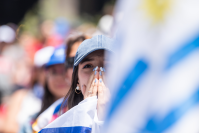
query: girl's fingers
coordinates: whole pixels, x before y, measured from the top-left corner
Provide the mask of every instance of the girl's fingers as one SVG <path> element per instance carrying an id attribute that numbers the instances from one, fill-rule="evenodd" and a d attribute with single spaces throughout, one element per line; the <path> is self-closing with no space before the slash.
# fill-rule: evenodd
<path id="1" fill-rule="evenodd" d="M 88 97 L 95 96 L 97 95 L 97 91 L 98 79 L 96 77 L 93 81 L 91 86 L 88 92 Z"/>
<path id="2" fill-rule="evenodd" d="M 88 92 L 87 93 L 87 97 L 88 97 L 92 95 L 94 86 L 97 79 L 96 78 L 94 79 L 93 80 L 92 84 L 91 84 L 89 89 L 87 90 Z"/>
<path id="3" fill-rule="evenodd" d="M 103 79 L 101 80 L 105 81 L 105 76 L 104 78 L 105 74 L 105 69 L 102 67 L 100 67 L 99 75 L 99 79 Z"/>
<path id="4" fill-rule="evenodd" d="M 94 71 L 93 69 L 94 73 L 94 78 L 97 78 L 98 79 L 99 72 L 96 70 L 100 69 L 97 67 L 99 66 L 95 67 Z"/>
<path id="5" fill-rule="evenodd" d="M 94 72 L 93 71 L 88 82 L 86 89 L 86 96 L 87 94 L 87 93 L 90 89 L 93 81 L 95 78 L 94 74 L 96 73 Z"/>
<path id="6" fill-rule="evenodd" d="M 105 87 L 103 83 L 103 80 L 101 79 L 99 79 L 98 90 L 98 99 L 101 100 L 104 98 L 104 87 Z"/>
<path id="7" fill-rule="evenodd" d="M 94 69 L 92 74 L 89 80 L 86 90 L 85 95 L 86 93 L 85 97 L 89 97 L 94 95 L 98 92 L 93 91 L 94 87 L 98 85 L 96 85 L 98 75 L 99 73 L 100 72 L 96 71 L 98 68 L 99 67 L 95 67 L 95 69 Z"/>
<path id="8" fill-rule="evenodd" d="M 98 94 L 98 99 L 100 95 L 100 98 L 104 98 L 102 99 L 106 100 L 110 98 L 110 91 L 105 85 L 103 80 L 101 79 L 99 79 L 99 82 L 98 87 L 99 85 Z"/>
<path id="9" fill-rule="evenodd" d="M 97 94 L 97 88 L 99 81 L 96 77 L 95 79 L 92 91 L 92 95 L 90 96 L 96 96 Z"/>
<path id="10" fill-rule="evenodd" d="M 105 90 L 106 92 L 106 97 L 108 101 L 110 98 L 110 91 L 106 86 Z"/>
<path id="11" fill-rule="evenodd" d="M 89 96 L 93 95 L 93 90 L 95 86 L 97 86 L 96 82 L 97 84 L 97 78 L 96 77 L 98 76 L 98 72 L 96 71 L 95 70 L 93 80 L 91 84 L 89 89 L 88 90 L 88 94 Z M 95 92 L 94 91 L 94 93 L 95 93 Z"/>
<path id="12" fill-rule="evenodd" d="M 100 90 L 101 91 L 100 94 L 101 95 L 102 93 L 102 95 L 106 95 L 107 91 L 106 92 L 107 88 L 105 86 L 104 81 L 105 79 L 104 78 L 105 72 L 104 74 L 105 70 L 103 67 L 100 67 L 99 76 L 99 83 L 100 89 L 98 91 L 98 95 Z M 105 93 L 106 94 L 104 94 L 104 93 Z"/>

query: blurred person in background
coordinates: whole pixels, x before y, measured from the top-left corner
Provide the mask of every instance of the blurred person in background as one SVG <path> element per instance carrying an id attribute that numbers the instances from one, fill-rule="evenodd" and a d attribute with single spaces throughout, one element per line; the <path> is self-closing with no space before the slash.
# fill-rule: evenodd
<path id="1" fill-rule="evenodd" d="M 75 29 L 79 32 L 84 33 L 84 35 L 89 37 L 94 35 L 97 31 L 97 27 L 92 23 L 84 23 L 80 25 Z"/>
<path id="2" fill-rule="evenodd" d="M 50 20 L 46 20 L 41 23 L 40 27 L 41 39 L 44 47 L 45 46 L 53 46 L 55 47 L 60 45 L 64 40 L 66 36 L 69 29 L 68 25 L 63 21 L 58 19 L 57 21 Z M 65 29 L 65 24 L 66 24 L 66 28 Z"/>
<path id="3" fill-rule="evenodd" d="M 10 95 L 12 92 L 12 70 L 17 60 L 23 56 L 24 52 L 18 45 L 15 45 L 15 37 L 16 35 L 14 29 L 7 25 L 4 25 L 0 26 L 0 94 L 1 94 L 0 96 L 4 97 Z"/>
<path id="4" fill-rule="evenodd" d="M 1 132 L 18 132 L 20 127 L 26 122 L 28 118 L 38 112 L 41 108 L 41 100 L 43 96 L 43 92 L 44 78 L 45 71 L 44 66 L 46 64 L 50 57 L 53 51 L 53 48 L 48 47 L 43 49 L 42 49 L 35 54 L 34 65 L 35 68 L 32 68 L 31 80 L 30 87 L 17 90 L 11 96 L 8 102 L 7 109 L 4 119 L 3 131 Z M 24 73 L 25 75 L 29 73 Z M 23 79 L 26 80 L 26 78 Z"/>
<path id="5" fill-rule="evenodd" d="M 48 47 L 45 47 L 36 52 L 34 59 L 34 65 L 35 63 L 34 71 L 34 75 L 36 75 L 31 77 L 37 77 L 35 81 L 31 80 L 34 82 L 31 84 L 34 84 L 33 91 L 36 96 L 41 99 L 43 98 L 45 82 L 46 71 L 45 70 L 45 64 L 49 61 L 50 57 L 53 53 L 54 49 L 54 47 L 50 46 L 46 46 Z"/>
<path id="6" fill-rule="evenodd" d="M 102 16 L 99 21 L 97 27 L 97 31 L 93 34 L 96 35 L 101 35 L 102 34 L 103 35 L 110 36 L 111 34 L 113 22 L 113 16 L 111 15 L 107 15 L 109 14 Z"/>
<path id="7" fill-rule="evenodd" d="M 27 27 L 22 25 L 19 29 L 23 30 L 24 29 L 25 31 L 20 34 L 19 39 L 19 43 L 25 50 L 28 56 L 31 60 L 32 62 L 34 59 L 35 52 L 42 48 L 47 46 L 51 46 L 56 47 L 60 45 L 65 39 L 67 35 L 70 30 L 70 26 L 67 21 L 63 18 L 58 18 L 54 20 L 46 20 L 39 24 L 38 29 L 37 29 L 39 33 L 36 35 L 35 35 L 30 31 L 26 31 L 26 28 Z"/>
<path id="8" fill-rule="evenodd" d="M 46 65 L 45 67 L 46 71 L 45 83 L 44 88 L 44 96 L 42 100 L 42 104 L 41 109 L 36 115 L 34 122 L 35 125 L 39 125 L 38 127 L 34 128 L 33 132 L 35 129 L 36 131 L 45 125 L 46 122 L 48 125 L 48 118 L 46 119 L 45 120 L 47 114 L 47 117 L 50 112 L 51 114 L 51 108 L 55 109 L 52 107 L 49 107 L 52 105 L 55 106 L 59 103 L 67 92 L 68 92 L 70 84 L 71 83 L 67 82 L 68 80 L 66 77 L 66 71 L 64 66 L 65 58 L 65 48 L 67 48 L 63 45 L 56 47 L 50 59 Z M 31 128 L 32 123 L 28 123 L 29 125 L 24 128 L 21 132 L 32 132 L 32 126 Z M 41 117 L 45 119 L 39 119 L 37 119 Z M 50 108 L 50 111 L 46 109 Z M 53 112 L 53 110 L 51 115 L 52 117 Z"/>
<path id="9" fill-rule="evenodd" d="M 71 81 L 73 69 L 73 64 L 74 60 L 73 59 L 79 46 L 83 40 L 84 41 L 86 38 L 86 36 L 82 34 L 78 33 L 75 33 L 70 35 L 69 36 L 67 40 L 67 49 L 65 49 L 65 55 L 64 59 L 66 64 L 65 65 L 66 73 L 66 77 L 65 81 L 67 82 L 69 86 L 68 87 L 68 91 L 71 84 Z M 41 110 L 41 113 L 37 118 L 35 122 L 33 123 L 32 128 L 34 133 L 38 132 L 47 125 L 58 117 L 59 117 L 59 112 L 63 99 L 64 98 L 61 98 L 56 101 L 49 107 L 44 111 L 42 112 Z M 67 111 L 67 108 L 62 108 L 62 111 Z M 45 102 L 45 99 L 44 100 Z"/>
<path id="10" fill-rule="evenodd" d="M 69 33 L 70 33 L 71 27 L 71 26 L 66 18 L 62 17 L 59 17 L 55 19 L 55 33 L 60 36 L 62 40 L 65 40 Z"/>
<path id="11" fill-rule="evenodd" d="M 24 49 L 27 55 L 27 57 L 29 57 L 32 63 L 34 63 L 34 59 L 35 53 L 39 50 L 44 47 L 40 40 L 33 35 L 28 32 L 24 32 L 20 34 L 18 41 L 19 45 Z"/>
<path id="12" fill-rule="evenodd" d="M 67 82 L 66 75 L 66 71 L 64 66 L 65 58 L 65 48 L 66 48 L 63 44 L 55 49 L 49 61 L 46 65 L 46 71 L 45 89 L 44 96 L 42 102 L 42 107 L 39 113 L 40 114 L 48 108 L 52 103 L 61 98 L 67 93 L 69 88 L 70 84 L 71 83 Z"/>
<path id="13" fill-rule="evenodd" d="M 8 51 L 4 49 L 6 49 L 15 42 L 15 32 L 10 26 L 6 25 L 2 25 L 1 27 L 0 25 L 0 132 L 3 130 L 1 130 L 3 127 L 3 121 L 5 113 L 5 105 L 7 97 L 11 94 L 12 90 L 12 85 L 11 72 L 13 64 L 12 59 L 3 54 L 5 53 L 3 52 Z"/>
<path id="14" fill-rule="evenodd" d="M 28 58 L 26 58 L 26 54 L 23 48 L 19 45 L 18 44 L 16 39 L 15 28 L 16 27 L 14 24 L 10 23 L 11 24 L 0 26 L 0 132 L 1 132 L 4 126 L 4 122 L 5 116 L 7 112 L 7 106 L 10 96 L 13 92 L 15 90 L 16 84 L 16 79 L 23 79 L 23 82 L 20 82 L 20 86 L 23 87 L 27 86 L 30 80 L 31 65 Z M 25 76 L 21 73 L 26 73 L 26 78 L 24 78 Z M 15 70 L 18 68 L 18 72 L 17 74 Z"/>
<path id="15" fill-rule="evenodd" d="M 12 91 L 13 93 L 18 90 L 25 88 L 28 88 L 33 85 L 31 80 L 33 75 L 32 76 L 33 72 L 32 74 L 33 65 L 30 60 L 30 58 L 26 57 L 24 57 L 25 55 L 19 59 L 14 64 L 12 68 Z"/>
<path id="16" fill-rule="evenodd" d="M 4 25 L 0 26 L 0 52 L 1 54 L 5 47 L 6 47 L 14 42 L 15 40 L 16 35 L 14 29 L 7 25 Z"/>

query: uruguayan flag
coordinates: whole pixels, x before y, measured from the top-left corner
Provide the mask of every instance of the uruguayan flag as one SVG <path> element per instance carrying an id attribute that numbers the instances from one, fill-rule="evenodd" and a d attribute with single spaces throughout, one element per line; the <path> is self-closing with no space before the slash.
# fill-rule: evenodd
<path id="1" fill-rule="evenodd" d="M 198 0 L 119 0 L 116 7 L 115 16 L 116 45 L 115 46 L 117 53 L 112 59 L 114 62 L 109 74 L 109 86 L 112 96 L 111 103 L 108 109 L 103 133 L 197 133 L 199 129 L 199 124 L 198 120 L 199 116 L 199 35 L 199 20 L 198 16 L 199 4 Z"/>
<path id="2" fill-rule="evenodd" d="M 62 115 L 52 122 L 39 132 L 40 133 L 91 133 L 91 132 L 95 133 L 99 132 L 99 127 L 104 124 L 103 123 L 102 121 L 98 121 L 97 113 L 96 109 L 97 103 L 97 97 L 95 96 L 88 98 L 79 103 L 78 105 L 72 108 Z"/>

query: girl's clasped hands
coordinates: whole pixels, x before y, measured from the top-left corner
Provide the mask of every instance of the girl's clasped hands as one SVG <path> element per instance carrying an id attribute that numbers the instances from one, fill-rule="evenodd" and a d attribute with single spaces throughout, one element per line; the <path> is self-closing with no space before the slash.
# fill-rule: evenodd
<path id="1" fill-rule="evenodd" d="M 82 93 L 85 99 L 89 97 L 96 96 L 98 97 L 97 108 L 97 113 L 99 121 L 104 119 L 104 115 L 106 104 L 108 103 L 110 95 L 109 89 L 105 86 L 104 82 L 105 76 L 105 69 L 102 67 L 98 67 L 98 66 L 94 68 L 89 80 L 88 85 L 82 85 Z"/>

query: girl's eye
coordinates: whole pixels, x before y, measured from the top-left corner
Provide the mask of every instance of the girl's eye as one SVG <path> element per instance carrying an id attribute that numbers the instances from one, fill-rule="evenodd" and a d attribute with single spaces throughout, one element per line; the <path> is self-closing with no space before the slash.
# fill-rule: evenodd
<path id="1" fill-rule="evenodd" d="M 93 66 L 88 64 L 83 67 L 84 68 L 91 68 Z"/>

